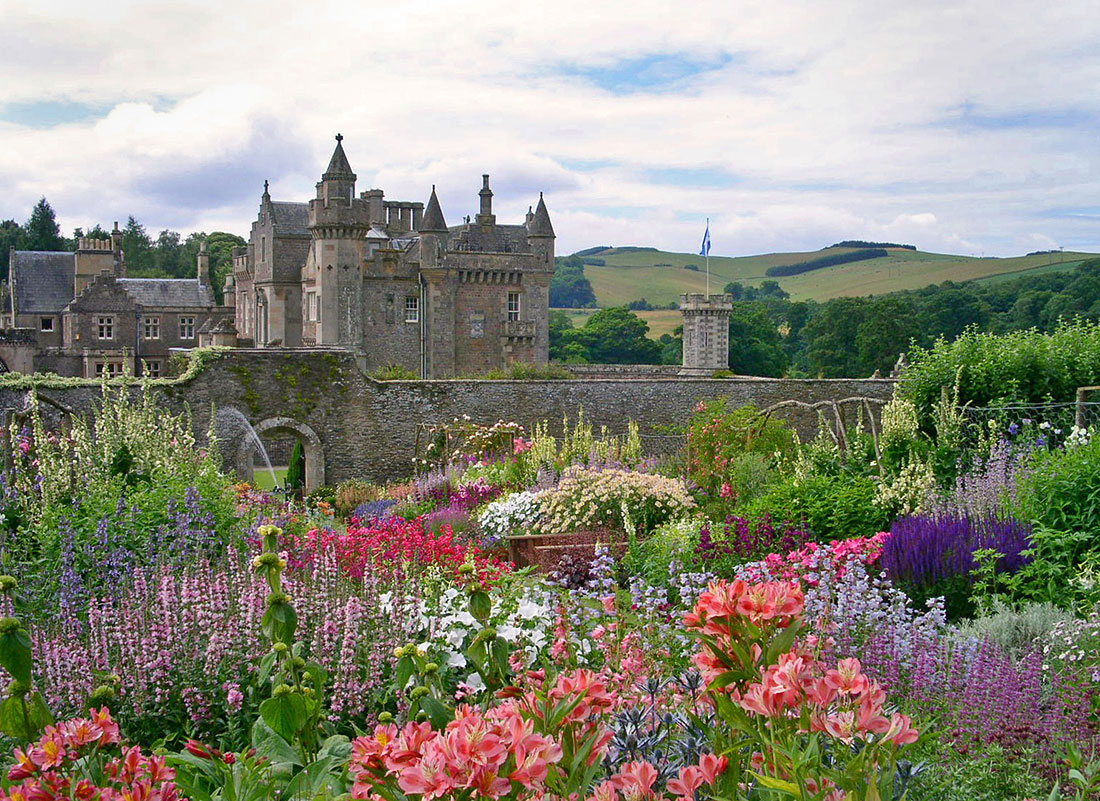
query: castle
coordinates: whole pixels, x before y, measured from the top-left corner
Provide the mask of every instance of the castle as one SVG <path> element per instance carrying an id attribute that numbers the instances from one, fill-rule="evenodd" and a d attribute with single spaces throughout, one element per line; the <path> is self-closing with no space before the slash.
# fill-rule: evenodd
<path id="1" fill-rule="evenodd" d="M 237 250 L 224 298 L 233 309 L 239 345 L 258 347 L 343 347 L 360 354 L 368 370 L 398 366 L 427 379 L 477 375 L 518 362 L 545 364 L 549 356 L 548 311 L 549 287 L 554 271 L 555 234 L 542 196 L 521 225 L 498 224 L 492 208 L 493 193 L 486 174 L 479 192 L 479 214 L 457 226 L 447 226 L 434 186 L 426 206 L 419 202 L 387 200 L 380 188 L 355 194 L 355 178 L 339 135 L 330 161 L 309 203 L 272 200 L 267 181 L 247 247 Z"/>
<path id="2" fill-rule="evenodd" d="M 93 377 L 129 373 L 154 377 L 167 375 L 171 350 L 210 344 L 227 344 L 233 340 L 230 310 L 216 305 L 214 293 L 209 283 L 209 257 L 204 244 L 197 258 L 194 279 L 128 278 L 117 222 L 108 239 L 80 238 L 75 252 L 9 251 L 9 282 L 5 289 L 2 318 L 5 330 L 0 331 L 0 371 L 27 372 L 50 371 L 64 376 Z"/>

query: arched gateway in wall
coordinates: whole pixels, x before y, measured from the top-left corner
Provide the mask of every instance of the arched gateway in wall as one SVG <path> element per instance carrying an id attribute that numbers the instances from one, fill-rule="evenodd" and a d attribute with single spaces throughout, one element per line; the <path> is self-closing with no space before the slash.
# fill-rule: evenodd
<path id="1" fill-rule="evenodd" d="M 251 427 L 258 438 L 266 434 L 284 434 L 296 437 L 302 444 L 306 462 L 305 481 L 305 490 L 309 492 L 323 485 L 325 481 L 324 453 L 320 438 L 311 427 L 291 418 L 278 416 L 265 419 Z M 256 441 L 246 433 L 239 441 L 234 462 L 237 474 L 242 480 L 251 480 L 253 476 L 253 459 L 257 446 Z"/>

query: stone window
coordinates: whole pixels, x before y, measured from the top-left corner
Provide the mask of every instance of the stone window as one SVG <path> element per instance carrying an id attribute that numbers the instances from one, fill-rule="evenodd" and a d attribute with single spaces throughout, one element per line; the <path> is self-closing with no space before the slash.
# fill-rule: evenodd
<path id="1" fill-rule="evenodd" d="M 151 340 L 155 340 L 160 339 L 160 317 L 146 317 L 144 320 L 144 339 Z"/>
<path id="2" fill-rule="evenodd" d="M 122 371 L 120 362 L 95 362 L 95 376 L 100 379 L 105 373 L 109 377 L 114 377 L 120 375 Z"/>
<path id="3" fill-rule="evenodd" d="M 192 316 L 181 316 L 179 319 L 180 340 L 195 339 L 195 318 Z"/>
<path id="4" fill-rule="evenodd" d="M 518 321 L 520 318 L 520 292 L 509 292 L 507 300 L 507 321 Z"/>
<path id="5" fill-rule="evenodd" d="M 266 252 L 266 236 L 261 236 L 261 262 L 265 262 L 267 257 Z"/>
<path id="6" fill-rule="evenodd" d="M 708 348 L 708 332 L 705 330 L 701 332 L 701 348 Z"/>
<path id="7" fill-rule="evenodd" d="M 158 378 L 161 377 L 161 362 L 157 360 L 146 362 L 146 373 L 148 377 Z"/>
<path id="8" fill-rule="evenodd" d="M 42 317 L 40 321 L 40 330 L 44 332 L 50 332 L 54 331 L 54 318 L 50 317 Z"/>
<path id="9" fill-rule="evenodd" d="M 419 322 L 419 297 L 413 296 L 407 296 L 405 299 L 405 321 L 408 323 L 414 323 Z"/>
<path id="10" fill-rule="evenodd" d="M 97 331 L 99 339 L 108 340 L 113 340 L 113 333 L 114 319 L 110 316 L 101 316 L 97 318 Z"/>
<path id="11" fill-rule="evenodd" d="M 307 321 L 320 321 L 320 308 L 319 299 L 316 292 L 307 292 Z"/>

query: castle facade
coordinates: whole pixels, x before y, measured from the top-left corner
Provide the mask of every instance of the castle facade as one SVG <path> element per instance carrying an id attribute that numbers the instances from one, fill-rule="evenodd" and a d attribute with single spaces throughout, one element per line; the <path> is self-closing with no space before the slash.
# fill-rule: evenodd
<path id="1" fill-rule="evenodd" d="M 225 302 L 233 307 L 239 345 L 259 347 L 345 347 L 361 355 L 369 370 L 397 365 L 427 379 L 477 375 L 518 362 L 546 364 L 549 350 L 548 315 L 549 287 L 554 271 L 555 234 L 542 196 L 520 225 L 498 224 L 492 209 L 493 194 L 486 174 L 479 192 L 479 214 L 456 226 L 447 226 L 434 187 L 426 205 L 418 202 L 388 200 L 379 188 L 355 194 L 355 178 L 338 134 L 335 150 L 309 202 L 273 201 L 266 183 L 248 245 L 235 255 L 233 272 L 225 287 Z"/>

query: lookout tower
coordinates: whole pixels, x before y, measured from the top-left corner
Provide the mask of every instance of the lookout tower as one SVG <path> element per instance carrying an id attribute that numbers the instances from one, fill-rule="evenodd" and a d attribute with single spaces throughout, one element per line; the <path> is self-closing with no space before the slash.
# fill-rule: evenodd
<path id="1" fill-rule="evenodd" d="M 703 377 L 709 376 L 718 370 L 729 369 L 729 322 L 732 310 L 733 298 L 731 294 L 712 295 L 694 294 L 681 294 L 680 307 L 683 318 L 683 355 L 681 375 Z"/>

